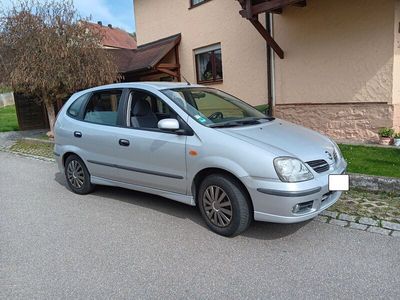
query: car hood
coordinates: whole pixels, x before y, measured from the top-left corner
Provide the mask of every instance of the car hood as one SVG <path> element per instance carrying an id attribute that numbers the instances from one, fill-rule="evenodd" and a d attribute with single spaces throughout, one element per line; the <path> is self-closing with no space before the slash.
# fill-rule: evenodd
<path id="1" fill-rule="evenodd" d="M 272 152 L 277 156 L 287 156 L 296 157 L 304 161 L 309 161 L 323 159 L 330 163 L 329 154 L 325 152 L 327 151 L 332 155 L 335 148 L 330 139 L 314 131 L 292 123 L 278 119 L 273 121 L 258 125 L 247 126 L 221 129 L 225 133 L 259 147 L 264 148 L 268 151 Z"/>

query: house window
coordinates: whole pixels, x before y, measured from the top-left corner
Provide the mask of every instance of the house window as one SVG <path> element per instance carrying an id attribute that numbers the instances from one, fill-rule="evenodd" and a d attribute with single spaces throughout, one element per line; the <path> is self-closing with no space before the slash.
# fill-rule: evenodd
<path id="1" fill-rule="evenodd" d="M 222 62 L 221 45 L 219 44 L 218 44 L 195 50 L 196 71 L 197 75 L 197 83 L 206 83 L 219 82 L 223 80 Z"/>
<path id="2" fill-rule="evenodd" d="M 190 6 L 191 8 L 202 4 L 211 0 L 190 0 Z"/>

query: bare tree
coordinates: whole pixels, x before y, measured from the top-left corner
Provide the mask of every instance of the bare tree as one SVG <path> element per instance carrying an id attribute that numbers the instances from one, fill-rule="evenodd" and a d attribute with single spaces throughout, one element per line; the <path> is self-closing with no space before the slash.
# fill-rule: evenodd
<path id="1" fill-rule="evenodd" d="M 45 104 L 50 124 L 50 132 L 52 133 L 55 120 L 55 114 L 54 103 L 59 99 L 63 99 L 70 94 L 78 90 L 97 85 L 115 82 L 120 80 L 120 76 L 110 54 L 100 47 L 102 37 L 100 32 L 88 29 L 86 20 L 82 20 L 78 15 L 71 0 L 58 1 L 50 0 L 24 0 L 12 5 L 11 9 L 1 12 L 0 21 L 0 72 L 7 75 L 1 79 L 11 85 L 15 91 L 32 95 Z"/>

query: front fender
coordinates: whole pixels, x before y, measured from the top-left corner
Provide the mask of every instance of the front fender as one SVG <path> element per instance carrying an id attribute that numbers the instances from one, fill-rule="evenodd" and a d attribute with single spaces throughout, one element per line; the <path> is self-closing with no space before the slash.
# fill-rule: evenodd
<path id="1" fill-rule="evenodd" d="M 190 195 L 192 192 L 192 185 L 197 174 L 206 169 L 212 169 L 210 168 L 219 169 L 230 173 L 233 175 L 241 181 L 243 181 L 240 178 L 249 176 L 248 172 L 237 163 L 235 161 L 228 159 L 224 157 L 216 156 L 209 156 L 204 158 L 196 164 L 192 164 L 190 169 L 188 169 L 187 178 L 187 190 Z"/>

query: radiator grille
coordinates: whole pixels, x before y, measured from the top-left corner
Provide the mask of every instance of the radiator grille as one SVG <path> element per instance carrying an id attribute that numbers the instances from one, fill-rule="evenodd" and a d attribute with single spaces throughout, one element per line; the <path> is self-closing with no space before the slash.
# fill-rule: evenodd
<path id="1" fill-rule="evenodd" d="M 328 171 L 329 169 L 329 164 L 324 160 L 316 160 L 314 161 L 310 161 L 306 163 L 310 166 L 310 167 L 314 169 L 314 171 L 318 173 L 322 173 Z"/>

